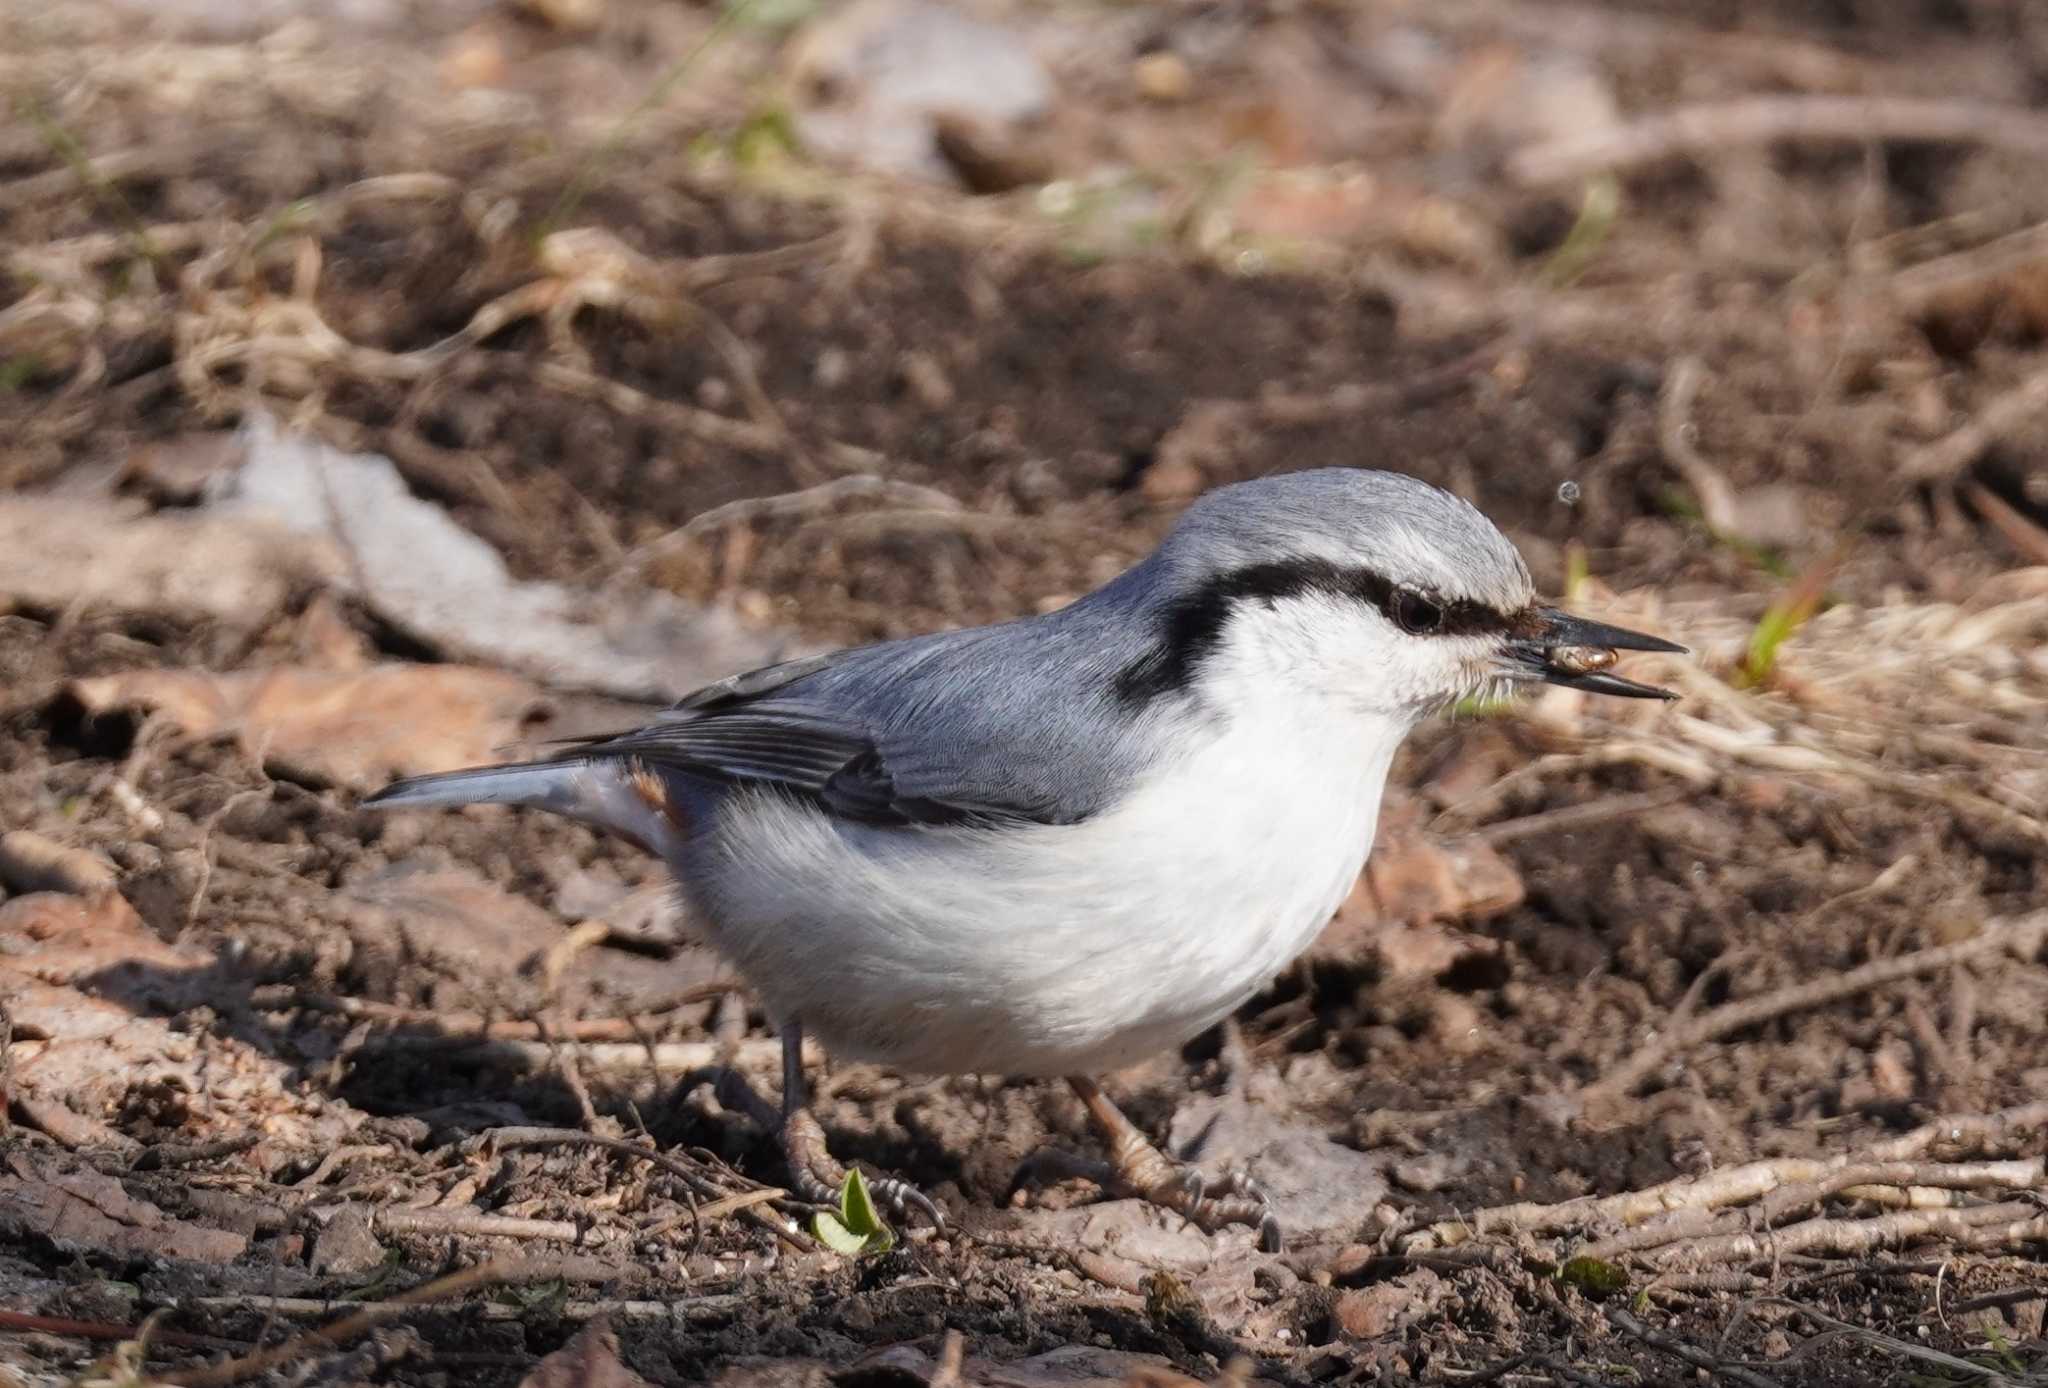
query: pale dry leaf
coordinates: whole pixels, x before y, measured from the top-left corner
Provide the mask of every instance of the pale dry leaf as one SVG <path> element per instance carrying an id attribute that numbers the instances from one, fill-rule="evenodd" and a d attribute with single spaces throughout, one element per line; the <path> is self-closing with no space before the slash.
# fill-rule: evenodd
<path id="1" fill-rule="evenodd" d="M 617 1335 L 606 1318 L 600 1316 L 593 1319 L 566 1344 L 542 1360 L 522 1381 L 520 1388 L 650 1388 L 649 1382 L 622 1362 Z"/>
<path id="2" fill-rule="evenodd" d="M 1438 974 L 1472 949 L 1444 926 L 1489 920 L 1517 907 L 1526 897 L 1526 887 L 1514 866 L 1489 844 L 1479 838 L 1438 836 L 1423 829 L 1418 807 L 1407 796 L 1388 794 L 1374 845 L 1364 871 L 1310 951 L 1313 958 L 1355 961 L 1377 953 L 1391 972 Z"/>
<path id="3" fill-rule="evenodd" d="M 194 737 L 232 733 L 248 754 L 312 778 L 362 790 L 377 787 L 394 776 L 420 774 L 497 761 L 541 709 L 540 695 L 525 679 L 500 671 L 464 666 L 385 664 L 360 672 L 282 668 L 217 674 L 198 670 L 150 669 L 73 681 L 68 690 L 89 715 L 139 708 L 159 713 Z"/>
<path id="4" fill-rule="evenodd" d="M 392 462 L 376 454 L 344 454 L 313 439 L 285 432 L 259 412 L 242 431 L 247 459 L 207 514 L 264 517 L 347 555 L 347 577 L 340 584 L 401 630 L 444 653 L 525 672 L 551 687 L 590 689 L 632 699 L 671 700 L 716 679 L 802 653 L 790 638 L 745 627 L 726 609 L 689 604 L 671 594 L 631 586 L 591 589 L 544 581 L 518 581 L 493 546 L 456 523 L 442 508 L 414 496 Z"/>
<path id="5" fill-rule="evenodd" d="M 212 618 L 246 628 L 280 610 L 295 591 L 336 580 L 343 573 L 339 552 L 257 518 L 207 514 L 133 515 L 106 501 L 56 497 L 0 496 L 0 598 L 58 611 L 93 602 L 128 611 Z"/>

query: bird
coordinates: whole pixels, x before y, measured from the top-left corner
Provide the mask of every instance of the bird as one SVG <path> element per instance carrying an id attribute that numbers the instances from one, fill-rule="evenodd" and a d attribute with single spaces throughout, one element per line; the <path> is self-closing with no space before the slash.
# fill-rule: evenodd
<path id="1" fill-rule="evenodd" d="M 916 1074 L 1065 1079 L 1106 1141 L 1108 1160 L 1039 1153 L 1018 1178 L 1078 1174 L 1173 1210 L 1207 1232 L 1245 1225 L 1271 1250 L 1282 1234 L 1263 1194 L 1243 1171 L 1212 1178 L 1162 1153 L 1104 1092 L 1099 1078 L 1186 1043 L 1233 1013 L 1305 952 L 1355 882 L 1369 853 L 1394 753 L 1418 722 L 1470 696 L 1502 697 L 1540 683 L 1634 699 L 1676 697 L 1613 671 L 1617 650 L 1686 654 L 1683 646 L 1544 604 L 1516 547 L 1471 503 L 1406 473 L 1341 467 L 1279 473 L 1212 489 L 1183 511 L 1151 554 L 1092 592 L 1050 612 L 789 660 L 708 684 L 632 730 L 566 743 L 541 760 L 400 779 L 364 802 L 385 809 L 497 803 L 549 811 L 611 831 L 666 861 L 692 920 L 755 993 L 783 1044 L 779 1142 L 798 1198 L 832 1205 L 846 1177 L 808 1104 L 801 1045 L 809 1033 L 831 1054 Z M 901 1217 L 915 1211 L 943 1227 L 943 1212 L 908 1181 L 880 1176 L 872 1188 Z"/>

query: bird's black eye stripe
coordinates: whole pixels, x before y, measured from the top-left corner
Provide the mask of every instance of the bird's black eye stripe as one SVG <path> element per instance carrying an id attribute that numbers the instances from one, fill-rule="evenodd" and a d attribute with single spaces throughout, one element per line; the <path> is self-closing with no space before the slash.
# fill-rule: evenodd
<path id="1" fill-rule="evenodd" d="M 1481 603 L 1448 599 L 1398 585 L 1370 569 L 1343 566 L 1324 559 L 1298 558 L 1246 566 L 1220 574 L 1166 608 L 1161 633 L 1153 646 L 1118 673 L 1114 687 L 1119 702 L 1135 706 L 1188 685 L 1198 664 L 1217 644 L 1233 607 L 1245 601 L 1269 601 L 1309 593 L 1323 593 L 1368 603 L 1398 628 L 1418 636 L 1502 635 L 1512 631 L 1511 618 Z"/>
<path id="2" fill-rule="evenodd" d="M 1331 566 L 1337 578 L 1334 583 L 1309 585 L 1310 589 L 1345 593 L 1376 608 L 1391 623 L 1409 634 L 1421 636 L 1465 636 L 1503 634 L 1511 628 L 1510 618 L 1484 604 L 1466 600 L 1446 600 L 1439 595 L 1396 584 L 1371 570 L 1360 568 L 1341 569 Z"/>

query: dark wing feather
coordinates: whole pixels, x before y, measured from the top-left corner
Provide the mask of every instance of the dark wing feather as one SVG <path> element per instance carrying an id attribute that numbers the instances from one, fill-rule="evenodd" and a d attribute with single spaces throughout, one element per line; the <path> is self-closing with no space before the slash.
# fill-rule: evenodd
<path id="1" fill-rule="evenodd" d="M 670 713 L 696 712 L 741 705 L 761 698 L 855 655 L 859 647 L 789 660 L 732 676 L 695 690 L 671 706 Z"/>
<path id="2" fill-rule="evenodd" d="M 1078 822 L 1116 801 L 1144 765 L 1141 721 L 1121 707 L 1100 708 L 1077 697 L 1076 690 L 1108 689 L 1112 674 L 1131 658 L 1121 625 L 1081 622 L 1066 608 L 1056 620 L 1038 618 L 1027 659 L 1003 644 L 1017 637 L 1008 627 L 968 629 L 806 658 L 742 674 L 698 690 L 637 731 L 591 741 L 569 755 L 634 758 L 658 769 L 717 782 L 777 786 L 845 819 L 890 826 Z"/>
<path id="3" fill-rule="evenodd" d="M 826 707 L 781 692 L 801 674 L 772 682 L 758 692 L 727 688 L 696 704 L 697 694 L 646 727 L 586 744 L 581 755 L 626 756 L 653 766 L 724 782 L 775 785 L 814 800 L 835 815 L 870 823 L 903 826 L 983 823 L 1041 817 L 1022 808 L 899 794 L 889 763 L 870 730 Z"/>
<path id="4" fill-rule="evenodd" d="M 806 718 L 778 709 L 755 712 L 742 709 L 683 720 L 664 720 L 597 744 L 591 751 L 632 757 L 650 764 L 728 780 L 774 781 L 814 794 L 872 745 L 858 730 L 834 726 L 825 720 Z"/>

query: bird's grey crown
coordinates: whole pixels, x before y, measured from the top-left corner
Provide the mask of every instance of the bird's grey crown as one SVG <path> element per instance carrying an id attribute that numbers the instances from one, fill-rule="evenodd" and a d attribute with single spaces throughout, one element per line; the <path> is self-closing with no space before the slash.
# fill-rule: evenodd
<path id="1" fill-rule="evenodd" d="M 1421 589 L 1472 613 L 1513 614 L 1533 596 L 1528 570 L 1507 540 L 1471 505 L 1414 479 L 1387 473 L 1335 469 L 1293 473 L 1218 489 L 1192 506 L 1154 555 L 1103 587 L 1058 612 L 1003 624 L 882 643 L 751 672 L 697 691 L 645 728 L 588 745 L 572 755 L 633 758 L 714 796 L 735 785 L 766 786 L 806 798 L 839 817 L 886 826 L 970 825 L 999 821 L 1073 824 L 1114 804 L 1187 728 L 1147 714 L 1167 695 L 1185 686 L 1234 602 L 1316 587 L 1372 598 L 1393 586 Z"/>
<path id="2" fill-rule="evenodd" d="M 1504 614 L 1517 613 L 1534 598 L 1533 582 L 1521 555 L 1492 522 L 1463 498 L 1404 474 L 1348 468 L 1329 468 L 1270 476 L 1211 491 L 1191 506 L 1148 565 L 1157 566 L 1166 590 L 1186 590 L 1233 570 L 1286 559 L 1321 560 L 1346 569 L 1366 569 L 1393 584 L 1431 592 L 1448 601 L 1474 603 Z"/>

